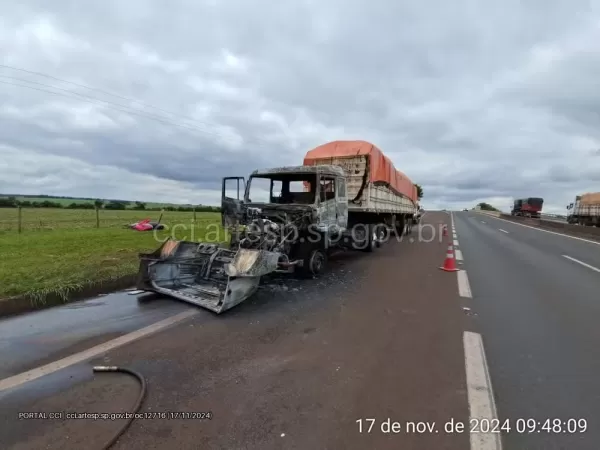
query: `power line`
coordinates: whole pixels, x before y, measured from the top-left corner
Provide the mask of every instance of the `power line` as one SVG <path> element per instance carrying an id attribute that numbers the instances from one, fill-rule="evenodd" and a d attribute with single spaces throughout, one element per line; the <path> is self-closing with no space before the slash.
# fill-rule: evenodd
<path id="1" fill-rule="evenodd" d="M 30 70 L 4 64 L 0 64 L 1 67 L 36 75 L 56 80 L 65 83 L 102 93 L 106 95 L 118 98 L 158 110 L 175 116 L 184 117 L 190 120 L 197 120 L 186 116 L 172 112 L 153 105 L 142 102 L 141 101 L 116 94 L 97 88 L 87 85 L 78 83 L 64 79 L 40 72 Z"/>
<path id="2" fill-rule="evenodd" d="M 94 91 L 130 102 L 135 103 L 177 117 L 200 124 L 207 127 L 215 127 L 219 125 L 200 121 L 193 117 L 170 111 L 138 100 L 84 84 L 74 82 L 41 72 L 31 70 L 4 64 L 0 64 L 0 68 L 4 68 L 40 76 Z M 73 91 L 38 82 L 31 81 L 21 78 L 4 75 L 0 75 L 2 77 L 44 86 L 63 91 L 68 92 L 81 97 L 85 97 L 106 103 L 116 105 L 122 108 L 124 107 L 136 111 L 135 115 L 147 118 L 152 118 L 147 116 L 140 116 L 140 110 L 130 106 L 126 106 L 93 97 L 83 95 Z M 218 137 L 225 139 L 230 139 L 221 134 L 198 128 L 195 128 L 199 131 Z M 263 146 L 268 144 L 266 141 L 256 138 L 245 139 L 250 143 L 254 143 Z M 170 121 L 173 119 L 157 116 L 161 119 L 154 119 L 160 122 L 165 119 Z M 34 89 L 43 92 L 48 92 L 58 95 L 58 93 L 47 91 L 40 89 Z M 181 127 L 183 126 L 177 123 L 172 122 L 173 125 Z M 32 88 L 32 87 L 14 84 L 16 86 Z M 2 84 L 11 84 L 5 82 Z M 122 112 L 129 112 L 120 110 Z"/>
<path id="3" fill-rule="evenodd" d="M 195 131 L 206 131 L 190 127 L 170 121 L 165 120 L 163 117 L 143 114 L 141 111 L 124 109 L 120 105 L 116 105 L 119 107 L 112 106 L 108 106 L 108 108 L 120 111 L 129 114 L 135 115 L 144 118 L 152 119 L 165 124 L 177 126 L 185 129 L 189 129 Z M 76 99 L 73 96 L 35 87 L 22 84 L 6 82 L 7 81 L 0 81 L 3 84 L 26 88 L 38 91 L 61 96 L 72 99 Z M 71 94 L 83 97 L 87 97 L 87 96 L 51 86 L 48 87 L 69 92 Z M 83 100 L 89 103 L 99 104 L 92 99 L 92 101 L 88 100 Z M 208 134 L 214 134 L 219 137 L 223 137 L 224 136 L 208 132 Z M 34 83 L 38 85 L 42 83 Z M 108 104 L 112 102 L 104 102 Z M 101 102 L 105 101 L 99 100 Z"/>
<path id="4" fill-rule="evenodd" d="M 56 87 L 48 84 L 31 81 L 15 77 L 0 75 L 0 78 L 10 79 L 29 83 L 54 89 L 68 93 L 69 95 L 23 84 L 9 82 L 0 80 L 0 83 L 13 86 L 20 87 L 64 97 L 72 99 L 77 99 L 73 96 L 81 97 L 83 101 L 95 104 L 104 103 L 104 107 L 148 119 L 154 120 L 161 123 L 178 127 L 192 131 L 196 131 L 224 139 L 232 139 L 230 137 L 195 126 L 186 124 L 181 124 L 163 116 L 156 116 L 127 106 L 78 93 L 70 90 Z M 266 144 L 266 142 L 255 138 L 245 139 L 251 143 L 253 142 L 261 146 Z"/>

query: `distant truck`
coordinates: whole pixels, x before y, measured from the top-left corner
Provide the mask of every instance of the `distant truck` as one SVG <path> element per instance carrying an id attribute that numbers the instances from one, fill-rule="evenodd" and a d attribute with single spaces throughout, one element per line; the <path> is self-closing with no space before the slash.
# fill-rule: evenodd
<path id="1" fill-rule="evenodd" d="M 567 222 L 570 224 L 576 224 L 586 226 L 593 226 L 600 227 L 600 193 L 588 193 L 576 196 L 575 201 L 567 206 L 568 213 L 567 216 Z"/>
<path id="2" fill-rule="evenodd" d="M 296 271 L 305 276 L 319 275 L 325 270 L 328 257 L 333 251 L 348 250 L 374 251 L 384 243 L 388 233 L 394 232 L 401 236 L 410 233 L 418 216 L 417 187 L 374 145 L 365 141 L 335 141 L 317 147 L 306 154 L 303 165 L 254 170 L 246 183 L 245 177 L 225 177 L 222 183 L 222 224 L 231 237 L 229 248 L 211 244 L 169 240 L 153 253 L 140 255 L 137 289 L 164 294 L 220 313 L 249 298 L 258 288 L 261 277 L 273 272 L 291 273 Z M 228 186 L 233 187 L 231 195 Z"/>
<path id="3" fill-rule="evenodd" d="M 511 213 L 512 216 L 521 216 L 535 218 L 540 218 L 544 200 L 541 198 L 534 197 L 530 198 L 519 199 L 515 200 Z"/>

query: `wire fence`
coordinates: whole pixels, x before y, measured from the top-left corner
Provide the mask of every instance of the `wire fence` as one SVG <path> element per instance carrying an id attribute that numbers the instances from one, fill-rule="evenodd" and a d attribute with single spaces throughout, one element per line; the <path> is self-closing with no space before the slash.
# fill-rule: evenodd
<path id="1" fill-rule="evenodd" d="M 15 208 L 0 208 L 0 232 L 10 232 L 21 233 L 27 231 L 45 231 L 63 229 L 110 228 L 123 228 L 141 220 L 148 219 L 170 226 L 178 224 L 194 224 L 198 226 L 207 226 L 213 223 L 220 223 L 220 213 L 199 211 L 161 211 L 88 209 L 32 208 L 19 207 Z"/>

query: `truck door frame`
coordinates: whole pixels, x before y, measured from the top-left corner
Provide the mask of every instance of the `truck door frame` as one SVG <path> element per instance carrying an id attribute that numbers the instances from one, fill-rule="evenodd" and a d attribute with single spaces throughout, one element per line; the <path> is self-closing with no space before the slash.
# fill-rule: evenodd
<path id="1" fill-rule="evenodd" d="M 242 217 L 243 213 L 242 207 L 246 193 L 247 185 L 244 177 L 223 177 L 222 182 L 221 211 L 221 220 L 222 226 L 226 228 L 236 226 L 238 225 Z M 237 180 L 237 198 L 227 197 L 227 180 Z M 240 189 L 240 179 L 242 182 L 244 188 Z"/>

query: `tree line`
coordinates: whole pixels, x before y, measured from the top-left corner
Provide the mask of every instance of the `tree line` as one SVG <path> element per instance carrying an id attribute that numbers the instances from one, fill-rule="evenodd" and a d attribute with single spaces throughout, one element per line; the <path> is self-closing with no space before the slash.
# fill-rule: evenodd
<path id="1" fill-rule="evenodd" d="M 8 197 L 0 198 L 0 208 L 14 208 L 18 207 L 27 208 L 50 208 L 73 209 L 88 209 L 125 210 L 169 211 L 198 212 L 220 212 L 220 207 L 201 205 L 186 205 L 176 206 L 172 205 L 166 206 L 154 206 L 148 207 L 146 203 L 137 201 L 133 202 L 112 200 L 110 201 L 105 201 L 97 199 L 89 202 L 81 203 L 73 202 L 69 204 L 47 200 L 39 201 L 21 200 L 12 196 Z"/>
<path id="2" fill-rule="evenodd" d="M 500 210 L 487 203 L 483 202 L 482 202 L 477 205 L 478 206 L 479 206 L 481 210 L 491 211 L 500 212 Z"/>

